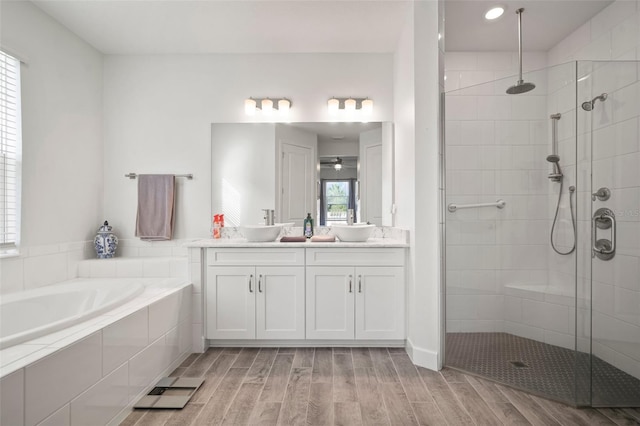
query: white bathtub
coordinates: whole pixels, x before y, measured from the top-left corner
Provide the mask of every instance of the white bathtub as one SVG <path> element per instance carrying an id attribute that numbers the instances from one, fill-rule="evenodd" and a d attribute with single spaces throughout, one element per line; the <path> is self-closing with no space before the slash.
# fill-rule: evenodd
<path id="1" fill-rule="evenodd" d="M 144 286 L 135 279 L 106 279 L 78 279 L 67 282 L 18 293 L 5 295 L 0 300 L 0 350 L 46 335 L 99 315 L 137 296 L 144 290 Z"/>

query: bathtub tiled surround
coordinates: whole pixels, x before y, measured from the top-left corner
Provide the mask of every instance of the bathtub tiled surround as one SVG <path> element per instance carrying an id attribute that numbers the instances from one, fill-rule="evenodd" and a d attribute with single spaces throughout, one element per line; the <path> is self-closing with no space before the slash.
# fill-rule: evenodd
<path id="1" fill-rule="evenodd" d="M 90 260 L 96 257 L 93 241 L 80 241 L 76 242 L 27 247 L 20 248 L 19 254 L 0 258 L 0 294 L 27 290 L 75 278 L 81 276 L 88 277 L 85 264 L 82 271 L 78 270 L 83 260 Z M 175 240 L 164 242 L 147 242 L 136 239 L 120 239 L 116 259 L 123 259 L 143 257 L 187 257 L 187 249 L 183 247 L 184 243 L 191 240 Z M 118 275 L 102 275 L 112 276 L 143 277 L 136 270 L 126 271 L 127 265 L 122 264 Z M 168 272 L 163 270 L 160 276 L 187 276 L 186 271 L 182 271 L 183 275 L 172 269 Z M 107 271 L 111 266 L 93 264 L 96 270 Z M 158 268 L 165 269 L 166 265 Z"/>
<path id="2" fill-rule="evenodd" d="M 78 266 L 81 261 L 95 256 L 92 241 L 80 241 L 69 243 L 55 244 L 43 246 L 24 247 L 20 248 L 19 254 L 14 256 L 0 257 L 0 294 L 4 294 L 31 289 L 78 277 Z"/>
<path id="3" fill-rule="evenodd" d="M 107 275 L 135 277 L 146 287 L 140 296 L 109 312 L 69 328 L 32 341 L 0 351 L 0 384 L 1 424 L 50 425 L 89 424 L 94 425 L 120 422 L 130 411 L 131 405 L 161 377 L 167 374 L 192 351 L 192 287 L 187 278 L 188 257 L 181 258 L 95 259 L 80 262 L 81 275 L 89 278 Z M 168 275 L 159 278 L 158 269 Z"/>

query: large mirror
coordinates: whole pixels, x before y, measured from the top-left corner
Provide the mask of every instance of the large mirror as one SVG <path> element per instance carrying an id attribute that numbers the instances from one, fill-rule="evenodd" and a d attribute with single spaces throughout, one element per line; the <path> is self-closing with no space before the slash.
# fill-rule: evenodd
<path id="1" fill-rule="evenodd" d="M 354 209 L 357 222 L 368 222 L 380 226 L 393 226 L 393 130 L 392 123 L 216 123 L 212 124 L 212 214 L 224 213 L 226 227 L 263 223 L 263 209 L 275 209 L 276 222 L 292 222 L 299 227 L 310 212 L 316 225 L 329 225 L 347 221 L 347 209 Z"/>

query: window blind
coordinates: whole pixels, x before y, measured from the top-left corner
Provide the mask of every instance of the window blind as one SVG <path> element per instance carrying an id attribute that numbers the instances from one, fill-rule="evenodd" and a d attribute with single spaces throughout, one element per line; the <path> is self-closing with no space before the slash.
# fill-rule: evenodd
<path id="1" fill-rule="evenodd" d="M 8 248 L 15 247 L 18 240 L 19 189 L 20 143 L 21 136 L 20 127 L 20 61 L 0 51 L 0 248 Z"/>

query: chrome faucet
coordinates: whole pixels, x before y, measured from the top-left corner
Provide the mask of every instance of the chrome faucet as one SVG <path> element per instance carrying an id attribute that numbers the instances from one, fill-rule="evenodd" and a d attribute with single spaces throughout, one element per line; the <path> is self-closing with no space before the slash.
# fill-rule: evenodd
<path id="1" fill-rule="evenodd" d="M 264 218 L 264 223 L 267 227 L 268 226 L 274 225 L 275 215 L 275 211 L 272 209 L 263 209 L 264 213 L 265 213 Z"/>
<path id="2" fill-rule="evenodd" d="M 348 209 L 347 222 L 348 225 L 353 225 L 354 223 L 354 209 Z"/>

